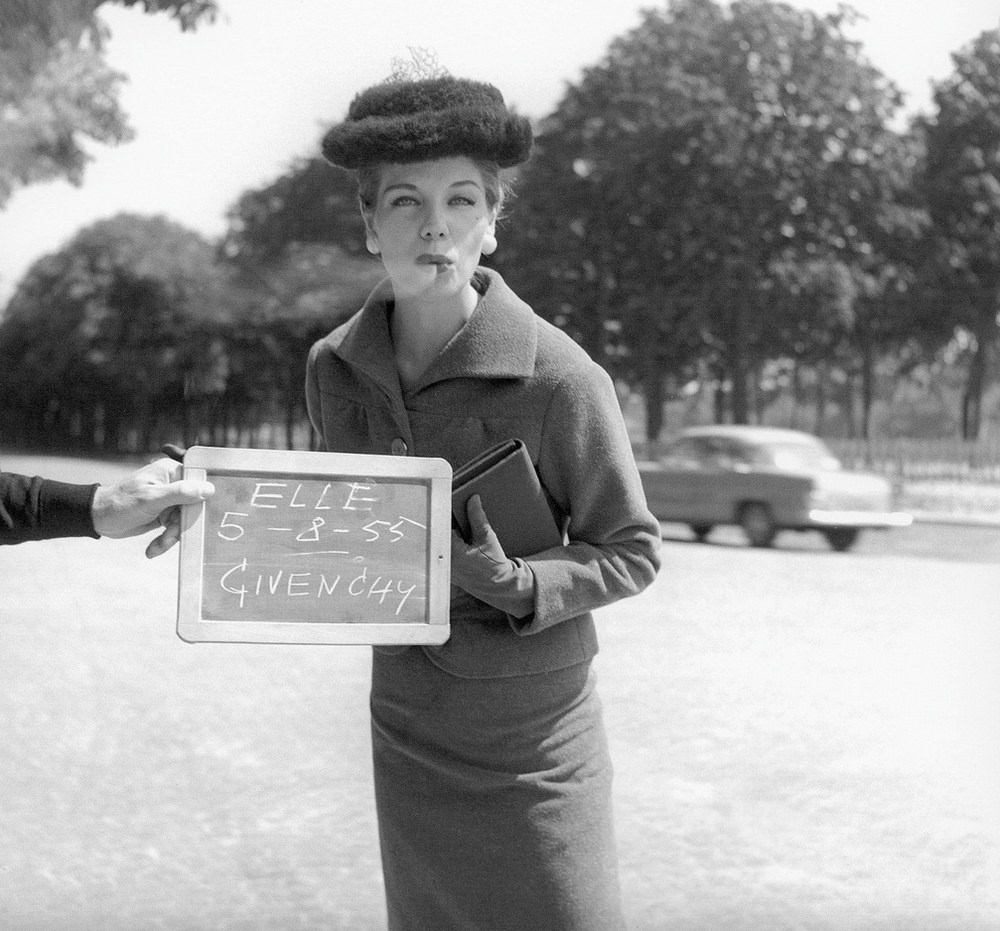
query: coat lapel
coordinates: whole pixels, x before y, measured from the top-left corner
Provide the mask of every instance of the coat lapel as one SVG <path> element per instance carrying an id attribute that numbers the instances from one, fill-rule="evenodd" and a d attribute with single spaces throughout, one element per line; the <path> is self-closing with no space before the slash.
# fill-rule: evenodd
<path id="1" fill-rule="evenodd" d="M 392 343 L 389 329 L 387 304 L 393 294 L 387 278 L 373 290 L 360 311 L 334 331 L 331 336 L 334 352 L 347 363 L 372 379 L 385 394 L 401 400 L 401 390 L 392 351 Z"/>
<path id="2" fill-rule="evenodd" d="M 516 296 L 496 272 L 480 268 L 476 274 L 477 288 L 482 294 L 479 304 L 468 322 L 445 347 L 419 380 L 415 391 L 434 383 L 458 377 L 499 378 L 523 378 L 533 375 L 537 342 L 537 327 L 533 309 Z"/>
<path id="3" fill-rule="evenodd" d="M 483 296 L 469 321 L 444 348 L 413 388 L 416 392 L 434 383 L 458 377 L 501 378 L 521 378 L 533 375 L 537 340 L 537 324 L 532 308 L 516 296 L 496 272 L 481 268 L 476 271 L 476 284 Z M 401 397 L 401 391 L 392 351 L 387 304 L 391 299 L 391 287 L 387 279 L 372 292 L 361 311 L 331 334 L 334 350 L 342 359 L 368 376 L 390 397 Z"/>

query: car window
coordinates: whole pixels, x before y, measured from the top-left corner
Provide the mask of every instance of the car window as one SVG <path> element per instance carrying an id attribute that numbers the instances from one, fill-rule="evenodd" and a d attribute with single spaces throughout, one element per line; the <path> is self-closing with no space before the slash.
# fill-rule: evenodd
<path id="1" fill-rule="evenodd" d="M 737 460 L 738 446 L 726 438 L 710 436 L 683 437 L 667 449 L 663 457 L 664 462 L 677 467 L 707 469 L 731 469 Z"/>
<path id="2" fill-rule="evenodd" d="M 679 440 L 667 448 L 662 457 L 664 462 L 671 465 L 691 468 L 703 465 L 708 452 L 700 438 L 687 437 Z"/>
<path id="3" fill-rule="evenodd" d="M 842 466 L 825 445 L 819 441 L 793 440 L 768 443 L 757 446 L 756 457 L 758 464 L 768 465 L 787 470 L 805 469 L 810 470 L 825 470 L 838 469 Z"/>
<path id="4" fill-rule="evenodd" d="M 708 440 L 708 463 L 718 469 L 732 469 L 740 460 L 740 449 L 739 444 L 722 436 L 715 436 Z"/>
<path id="5" fill-rule="evenodd" d="M 725 466 L 730 468 L 754 464 L 755 459 L 755 452 L 752 446 L 734 439 L 722 439 L 720 445 L 719 455 Z"/>
<path id="6" fill-rule="evenodd" d="M 672 466 L 691 469 L 739 469 L 750 466 L 761 466 L 791 471 L 841 469 L 840 463 L 820 440 L 806 436 L 800 440 L 794 439 L 760 442 L 748 442 L 740 437 L 714 436 L 682 436 L 664 451 L 661 461 Z"/>

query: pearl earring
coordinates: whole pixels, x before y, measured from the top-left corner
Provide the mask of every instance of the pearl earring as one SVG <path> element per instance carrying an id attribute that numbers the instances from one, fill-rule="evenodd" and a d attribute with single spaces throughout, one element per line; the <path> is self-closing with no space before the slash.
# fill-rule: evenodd
<path id="1" fill-rule="evenodd" d="M 498 249 L 498 243 L 496 238 L 492 233 L 488 233 L 484 237 L 481 250 L 482 254 L 487 255 L 491 255 Z"/>
<path id="2" fill-rule="evenodd" d="M 379 255 L 380 250 L 376 240 L 370 236 L 366 238 L 366 245 L 367 251 L 373 255 Z"/>

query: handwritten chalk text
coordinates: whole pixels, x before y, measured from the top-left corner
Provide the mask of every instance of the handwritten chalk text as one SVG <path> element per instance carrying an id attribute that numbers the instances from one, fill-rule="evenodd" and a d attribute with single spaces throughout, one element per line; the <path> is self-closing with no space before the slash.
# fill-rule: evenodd
<path id="1" fill-rule="evenodd" d="M 248 560 L 244 558 L 224 572 L 219 579 L 221 590 L 238 597 L 238 606 L 244 609 L 248 598 L 291 597 L 323 598 L 334 595 L 338 590 L 352 598 L 370 600 L 381 606 L 388 602 L 388 607 L 397 617 L 407 600 L 417 587 L 416 583 L 407 585 L 403 581 L 379 574 L 370 573 L 367 566 L 352 574 L 311 571 L 294 572 L 283 569 L 264 571 L 249 568 Z"/>

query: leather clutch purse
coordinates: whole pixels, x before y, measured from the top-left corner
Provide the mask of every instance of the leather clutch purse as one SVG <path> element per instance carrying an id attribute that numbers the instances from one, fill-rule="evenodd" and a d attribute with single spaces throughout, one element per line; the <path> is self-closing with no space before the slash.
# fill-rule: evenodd
<path id="1" fill-rule="evenodd" d="M 476 493 L 480 496 L 485 513 L 506 555 L 524 557 L 564 543 L 563 538 L 538 476 L 522 440 L 512 438 L 484 451 L 454 472 L 452 484 L 452 511 L 454 520 L 464 539 L 469 540 L 469 527 L 466 510 L 468 499 Z"/>

